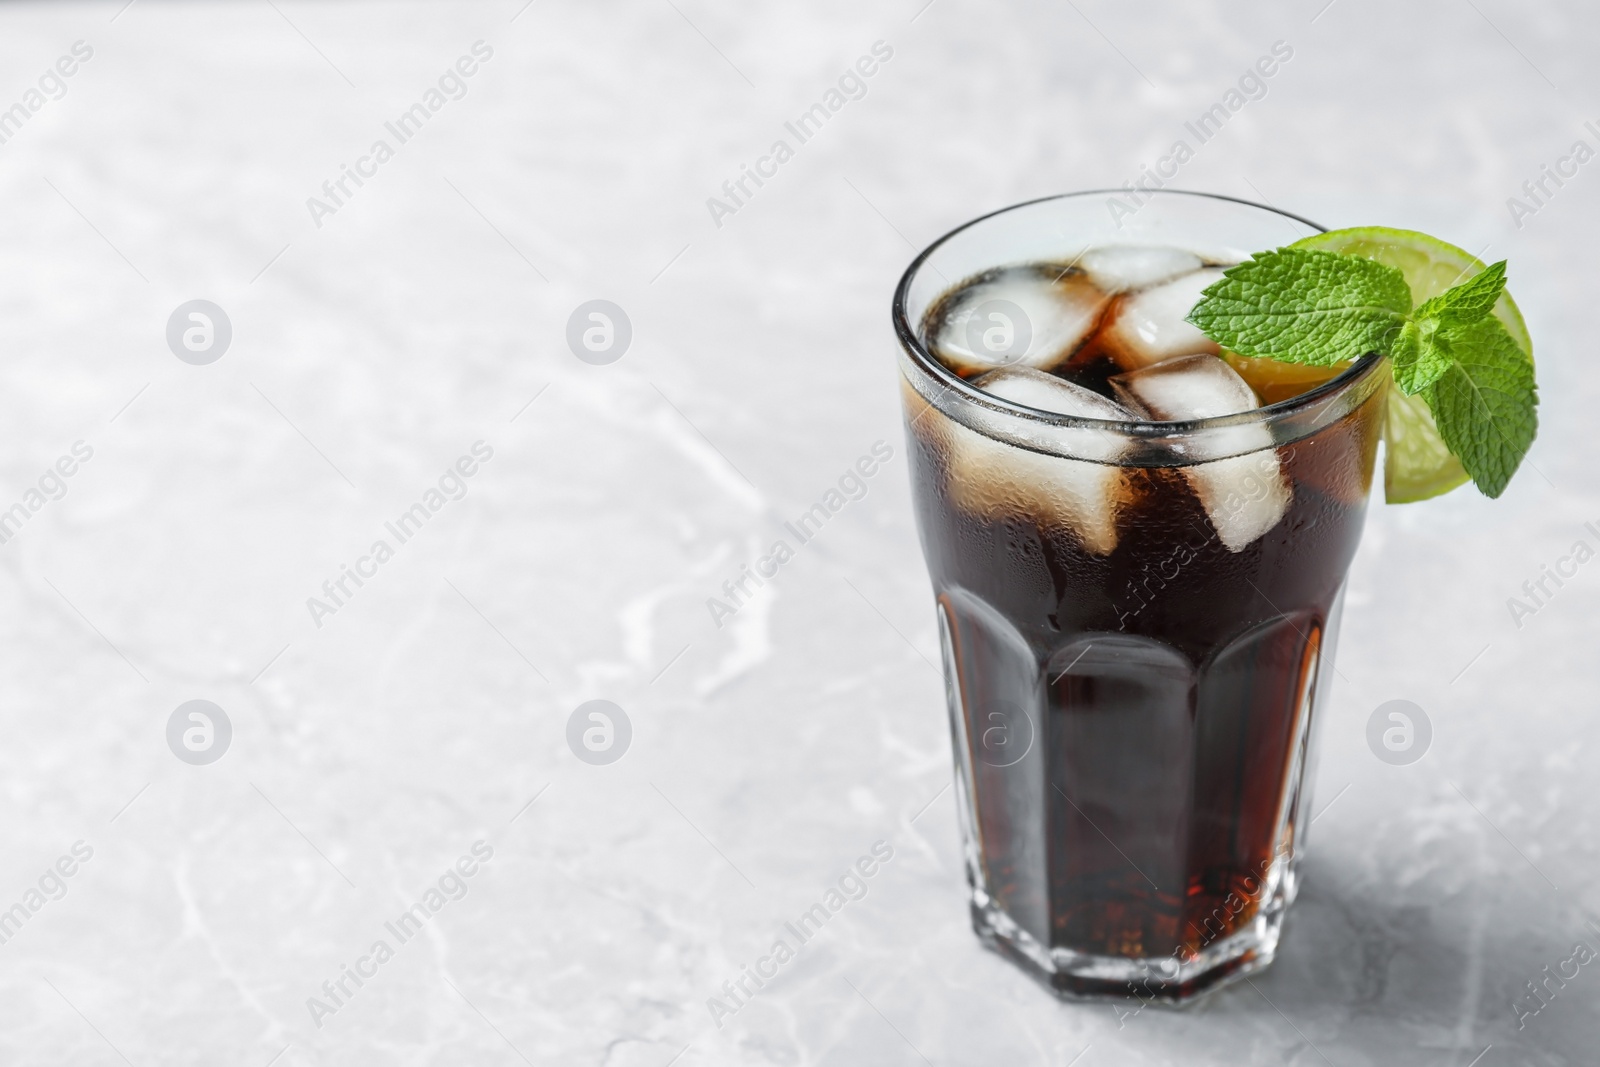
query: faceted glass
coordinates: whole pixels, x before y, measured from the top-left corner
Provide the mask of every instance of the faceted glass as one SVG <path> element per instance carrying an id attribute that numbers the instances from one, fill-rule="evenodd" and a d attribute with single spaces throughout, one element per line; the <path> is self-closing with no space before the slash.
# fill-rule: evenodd
<path id="1" fill-rule="evenodd" d="M 1213 263 L 1232 263 L 1317 228 L 1258 204 L 1162 191 L 1131 216 L 1110 212 L 1106 193 L 1073 194 L 1019 205 L 975 221 L 943 237 L 916 259 L 898 286 L 894 308 L 919 531 L 936 598 L 973 922 L 979 936 L 1065 996 L 1111 994 L 1183 1000 L 1271 961 L 1305 844 L 1306 797 L 1320 707 L 1327 701 L 1344 578 L 1362 529 L 1389 373 L 1373 355 L 1302 395 L 1241 414 L 1182 423 L 1104 421 L 1042 412 L 985 394 L 934 359 L 920 330 L 926 312 L 951 286 L 995 267 L 1038 262 L 1069 263 L 1087 249 L 1120 243 L 1178 247 Z M 1247 544 L 1224 544 L 1217 508 L 1251 509 L 1264 493 L 1288 494 L 1280 520 Z M 1059 515 L 1081 493 L 1108 493 L 1111 526 L 1090 537 Z"/>

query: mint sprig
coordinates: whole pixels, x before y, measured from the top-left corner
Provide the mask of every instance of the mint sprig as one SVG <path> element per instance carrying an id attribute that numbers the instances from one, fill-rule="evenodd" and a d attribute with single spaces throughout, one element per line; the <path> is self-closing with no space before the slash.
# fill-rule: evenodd
<path id="1" fill-rule="evenodd" d="M 1260 253 L 1230 269 L 1206 290 L 1187 318 L 1221 346 L 1246 357 L 1327 367 L 1374 352 L 1390 358 L 1395 384 L 1407 395 L 1420 395 L 1430 410 L 1443 440 L 1485 496 L 1499 497 L 1526 453 L 1537 429 L 1537 400 L 1532 361 L 1492 312 L 1506 285 L 1504 260 L 1416 307 L 1403 274 L 1395 268 L 1359 256 L 1291 247 Z"/>
<path id="2" fill-rule="evenodd" d="M 1422 393 L 1434 417 L 1440 435 L 1482 492 L 1498 498 L 1530 447 L 1537 430 L 1534 366 L 1497 318 L 1490 316 L 1450 334 L 1451 363 L 1445 372 Z"/>
<path id="3" fill-rule="evenodd" d="M 1220 344 L 1244 356 L 1329 367 L 1372 351 L 1388 351 L 1412 309 L 1412 296 L 1401 272 L 1374 261 L 1320 251 L 1286 248 L 1264 253 L 1231 268 L 1205 291 L 1187 319 Z"/>

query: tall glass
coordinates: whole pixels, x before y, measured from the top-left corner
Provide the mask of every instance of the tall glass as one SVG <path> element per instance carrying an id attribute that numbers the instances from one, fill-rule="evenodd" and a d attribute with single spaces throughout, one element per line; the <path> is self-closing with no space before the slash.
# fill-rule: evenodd
<path id="1" fill-rule="evenodd" d="M 1302 395 L 1242 414 L 1183 423 L 1111 422 L 1042 412 L 984 394 L 933 358 L 920 331 L 924 314 L 952 286 L 991 268 L 1033 262 L 1071 262 L 1086 249 L 1109 244 L 1176 245 L 1212 263 L 1233 263 L 1311 232 L 1310 224 L 1259 205 L 1204 195 L 1161 191 L 1132 216 L 1109 211 L 1106 192 L 1061 196 L 1010 207 L 954 230 L 918 256 L 899 283 L 893 306 L 920 536 L 936 594 L 973 924 L 980 937 L 1065 996 L 1126 995 L 1181 1001 L 1270 963 L 1305 845 L 1307 785 L 1320 706 L 1327 700 L 1344 577 L 1360 538 L 1389 374 L 1373 355 Z M 1247 544 L 1226 545 L 1200 496 L 1209 486 L 1212 508 L 1252 509 L 1265 493 L 1289 494 L 1280 521 Z M 1097 532 L 1062 521 L 1062 495 L 1107 493 L 1111 523 Z"/>

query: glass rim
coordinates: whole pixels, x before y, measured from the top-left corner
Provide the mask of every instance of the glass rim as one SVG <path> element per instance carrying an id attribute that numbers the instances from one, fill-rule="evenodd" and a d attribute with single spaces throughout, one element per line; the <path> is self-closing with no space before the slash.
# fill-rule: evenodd
<path id="1" fill-rule="evenodd" d="M 1314 406 L 1365 378 L 1383 361 L 1375 352 L 1362 355 L 1338 375 L 1302 393 L 1278 402 L 1229 415 L 1174 421 L 1100 419 L 1050 412 L 1013 402 L 985 392 L 952 371 L 929 351 L 906 314 L 911 285 L 923 266 L 935 252 L 958 234 L 1000 215 L 1050 201 L 1126 193 L 1121 188 L 1101 188 L 1049 195 L 1004 206 L 962 223 L 934 240 L 911 261 L 894 290 L 891 311 L 894 329 L 901 346 L 917 367 L 937 384 L 971 402 L 1003 414 L 1053 426 L 1111 431 L 1134 437 L 1165 437 L 1271 421 Z M 1185 197 L 1234 203 L 1291 219 L 1323 234 L 1327 228 L 1293 213 L 1245 199 L 1216 193 L 1164 188 L 1140 191 L 1153 196 Z"/>

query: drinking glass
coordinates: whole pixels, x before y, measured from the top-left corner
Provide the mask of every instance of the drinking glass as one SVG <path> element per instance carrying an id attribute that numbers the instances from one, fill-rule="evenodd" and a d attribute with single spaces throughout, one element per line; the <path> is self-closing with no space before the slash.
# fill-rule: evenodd
<path id="1" fill-rule="evenodd" d="M 1066 997 L 1118 994 L 1180 1002 L 1266 966 L 1275 954 L 1305 845 L 1307 797 L 1320 712 L 1328 700 L 1343 585 L 1363 524 L 1389 375 L 1381 358 L 1369 354 L 1307 392 L 1245 413 L 1186 422 L 1106 421 L 1045 412 L 988 395 L 938 362 L 922 332 L 923 316 L 953 286 L 993 268 L 1040 262 L 1068 265 L 1089 248 L 1124 244 L 1180 247 L 1213 264 L 1230 264 L 1321 229 L 1271 208 L 1218 196 L 1160 191 L 1133 213 L 1111 210 L 1108 192 L 1069 194 L 1021 204 L 972 221 L 939 239 L 912 262 L 896 290 L 893 307 L 920 539 L 931 575 L 940 633 L 972 923 L 980 938 Z M 1227 508 L 1256 508 L 1265 495 L 1286 494 L 1281 519 L 1246 545 L 1220 537 Z M 1074 509 L 1092 505 L 1111 518 L 1091 537 Z"/>

